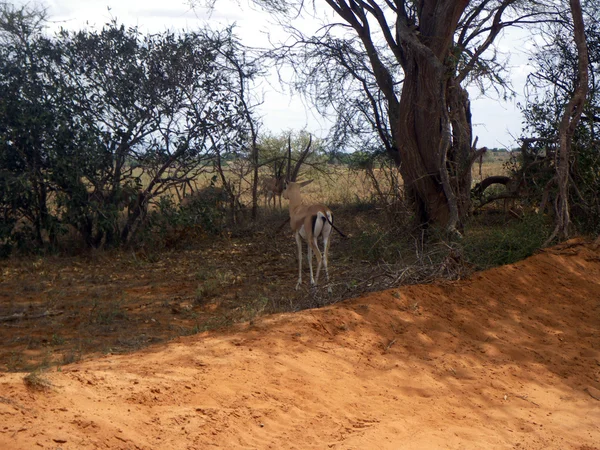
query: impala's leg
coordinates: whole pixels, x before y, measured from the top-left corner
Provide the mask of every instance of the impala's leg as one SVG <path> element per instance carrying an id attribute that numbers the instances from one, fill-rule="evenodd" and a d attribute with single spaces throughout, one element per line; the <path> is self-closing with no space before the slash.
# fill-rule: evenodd
<path id="1" fill-rule="evenodd" d="M 319 212 L 313 219 L 312 225 L 313 233 L 312 238 L 309 244 L 313 249 L 315 253 L 318 263 L 317 268 L 317 272 L 315 286 L 318 282 L 323 258 L 318 246 L 318 238 L 325 230 L 324 226 L 326 222 L 325 221 L 325 217 Z"/>
<path id="2" fill-rule="evenodd" d="M 324 248 L 323 255 L 324 268 L 327 282 L 329 285 L 328 263 L 328 258 L 329 246 L 330 242 L 328 233 L 327 233 L 323 235 L 323 244 Z M 331 293 L 332 291 L 331 286 L 328 285 L 328 292 Z"/>
<path id="3" fill-rule="evenodd" d="M 319 275 L 321 269 L 322 261 L 323 259 L 320 251 L 318 247 L 317 238 L 313 236 L 312 244 L 311 246 L 313 247 L 318 262 L 316 280 L 314 284 L 316 285 L 318 283 Z"/>
<path id="4" fill-rule="evenodd" d="M 321 232 L 322 223 L 317 215 L 311 217 L 307 217 L 303 226 L 305 230 L 312 230 L 305 235 L 308 246 L 309 256 L 309 263 L 311 279 L 311 285 L 316 286 L 320 270 L 322 257 L 317 244 L 317 238 Z M 317 277 L 315 281 L 313 276 L 312 259 L 312 254 L 313 250 L 318 261 L 317 270 Z"/>
<path id="5" fill-rule="evenodd" d="M 327 282 L 329 281 L 328 268 L 328 262 L 329 240 L 329 236 L 325 235 L 324 234 L 323 241 L 324 250 L 323 253 L 323 263 Z"/>
<path id="6" fill-rule="evenodd" d="M 310 271 L 310 282 L 311 286 L 315 286 L 315 280 L 313 275 L 312 256 L 312 245 L 310 241 L 306 243 L 308 243 L 308 249 L 307 251 L 308 255 L 307 254 L 308 259 L 308 263 Z"/>
<path id="7" fill-rule="evenodd" d="M 331 214 L 332 213 L 328 213 L 328 217 L 329 221 L 325 226 L 323 232 L 324 257 L 324 262 L 327 281 L 329 281 L 328 268 L 328 258 L 330 243 L 330 237 L 332 230 L 332 222 L 333 218 Z"/>
<path id="8" fill-rule="evenodd" d="M 295 237 L 297 245 L 298 253 L 299 275 L 297 284 L 295 289 L 297 290 L 300 286 L 302 282 L 302 240 L 299 232 L 295 232 Z"/>

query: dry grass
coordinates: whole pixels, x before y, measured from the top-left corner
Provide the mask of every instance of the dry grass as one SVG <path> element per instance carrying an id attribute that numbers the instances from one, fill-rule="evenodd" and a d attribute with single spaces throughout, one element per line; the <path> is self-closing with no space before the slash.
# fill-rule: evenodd
<path id="1" fill-rule="evenodd" d="M 24 384 L 26 385 L 28 389 L 36 391 L 43 391 L 51 389 L 53 386 L 51 382 L 45 377 L 40 370 L 36 370 L 26 375 L 23 379 Z"/>
<path id="2" fill-rule="evenodd" d="M 505 165 L 510 159 L 510 154 L 505 152 L 498 153 L 491 153 L 484 155 L 483 164 L 475 163 L 472 169 L 473 183 L 474 185 L 480 182 L 484 179 L 490 176 L 503 175 L 509 175 Z"/>
<path id="3" fill-rule="evenodd" d="M 257 223 L 242 222 L 219 236 L 185 236 L 169 249 L 148 246 L 141 250 L 97 251 L 73 257 L 16 257 L 0 262 L 0 316 L 20 315 L 18 320 L 0 323 L 0 370 L 32 372 L 25 383 L 45 387 L 44 378 L 35 368 L 66 364 L 100 353 L 117 353 L 134 351 L 157 342 L 251 320 L 260 315 L 281 311 L 292 311 L 331 303 L 368 292 L 406 284 L 428 282 L 438 277 L 460 278 L 471 269 L 454 252 L 454 247 L 443 243 L 427 246 L 422 235 L 415 235 L 398 221 L 391 221 L 388 211 L 372 203 L 374 190 L 364 173 L 333 167 L 328 173 L 312 172 L 302 175 L 303 179 L 314 178 L 314 182 L 306 188 L 305 194 L 309 201 L 319 201 L 333 205 L 337 225 L 351 237 L 347 241 L 334 234 L 331 250 L 330 267 L 332 295 L 328 295 L 326 286 L 311 290 L 306 282 L 298 292 L 294 290 L 297 278 L 296 247 L 288 227 L 276 230 L 287 218 L 287 210 L 260 209 Z M 489 171 L 495 171 L 503 163 L 494 161 Z"/>

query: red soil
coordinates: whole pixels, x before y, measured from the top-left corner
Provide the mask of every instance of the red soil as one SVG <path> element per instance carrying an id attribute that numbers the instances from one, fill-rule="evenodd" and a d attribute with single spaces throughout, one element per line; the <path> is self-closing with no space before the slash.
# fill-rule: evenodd
<path id="1" fill-rule="evenodd" d="M 48 390 L 33 390 L 23 382 L 24 373 L 0 373 L 0 449 L 64 448 L 153 449 L 257 448 L 288 449 L 418 449 L 500 448 L 593 450 L 600 448 L 600 250 L 592 245 L 572 243 L 546 251 L 517 264 L 478 273 L 466 281 L 398 288 L 319 309 L 267 317 L 228 331 L 210 332 L 182 338 L 128 355 L 110 355 L 53 369 L 41 375 L 52 385 Z"/>

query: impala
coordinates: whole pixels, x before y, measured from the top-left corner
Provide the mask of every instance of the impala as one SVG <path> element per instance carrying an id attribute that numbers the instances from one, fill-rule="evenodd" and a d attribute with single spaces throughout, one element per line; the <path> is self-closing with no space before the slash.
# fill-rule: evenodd
<path id="1" fill-rule="evenodd" d="M 279 208 L 281 209 L 282 205 L 281 202 L 281 198 L 284 187 L 285 181 L 283 177 L 274 177 L 266 178 L 262 180 L 262 190 L 265 197 L 265 208 L 271 203 L 271 199 L 273 199 L 273 210 L 276 205 L 276 198 L 279 197 Z"/>
<path id="2" fill-rule="evenodd" d="M 321 266 L 324 267 L 327 282 L 329 281 L 328 266 L 328 255 L 330 240 L 330 236 L 332 228 L 345 237 L 343 233 L 333 225 L 333 213 L 325 204 L 303 204 L 300 188 L 309 184 L 313 181 L 295 182 L 300 165 L 307 155 L 310 149 L 311 139 L 307 147 L 301 155 L 293 172 L 289 170 L 291 162 L 291 146 L 288 146 L 288 174 L 291 180 L 286 182 L 282 193 L 283 197 L 289 201 L 290 224 L 296 240 L 298 253 L 298 281 L 295 288 L 298 289 L 302 282 L 302 239 L 308 243 L 308 261 L 310 272 L 310 282 L 312 286 L 316 286 L 318 282 Z M 313 274 L 312 257 L 313 251 L 319 264 L 317 264 L 316 279 Z M 323 243 L 323 253 L 319 250 L 318 241 L 321 236 Z M 327 290 L 331 293 L 331 286 Z"/>

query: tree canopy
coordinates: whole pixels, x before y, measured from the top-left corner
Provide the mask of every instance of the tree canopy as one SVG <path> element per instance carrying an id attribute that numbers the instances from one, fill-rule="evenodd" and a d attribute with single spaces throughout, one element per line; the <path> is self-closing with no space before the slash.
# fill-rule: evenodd
<path id="1" fill-rule="evenodd" d="M 511 0 L 456 1 L 437 0 L 413 1 L 341 0 L 315 1 L 312 6 L 333 11 L 337 19 L 325 22 L 315 34 L 306 35 L 286 22 L 293 41 L 281 47 L 279 54 L 283 61 L 296 62 L 297 85 L 313 98 L 322 112 L 332 107 L 337 117 L 331 141 L 337 144 L 345 143 L 357 148 L 383 148 L 400 168 L 408 198 L 412 199 L 418 222 L 424 225 L 437 224 L 453 230 L 462 225 L 470 210 L 471 166 L 484 150 L 477 148 L 472 129 L 470 105 L 466 84 L 472 83 L 501 90 L 510 88 L 503 75 L 504 62 L 495 50 L 495 41 L 503 30 L 512 26 L 526 26 L 550 18 L 557 10 L 552 3 Z M 305 2 L 257 2 L 266 5 L 278 14 L 290 18 L 306 9 Z"/>
<path id="2" fill-rule="evenodd" d="M 550 200 L 564 197 L 552 187 L 553 170 L 568 159 L 570 165 L 561 178 L 576 186 L 570 193 L 575 206 L 586 212 L 589 224 L 600 215 L 596 193 L 598 90 L 597 0 L 583 3 L 586 43 L 572 38 L 576 31 L 568 2 L 509 0 L 425 0 L 421 1 L 353 0 L 314 0 L 312 13 L 305 2 L 269 0 L 255 2 L 276 14 L 288 35 L 286 41 L 264 52 L 258 61 L 232 29 L 146 34 L 113 21 L 99 30 L 62 30 L 52 37 L 44 34 L 45 11 L 1 3 L 0 14 L 0 209 L 0 237 L 7 248 L 21 242 L 14 233 L 28 233 L 40 245 L 55 242 L 58 236 L 74 227 L 89 247 L 130 242 L 158 198 L 192 182 L 214 165 L 233 208 L 240 203 L 242 188 L 224 177 L 224 167 L 235 158 L 245 158 L 237 169 L 240 180 L 249 177 L 252 194 L 252 218 L 257 218 L 259 169 L 276 162 L 283 138 L 268 138 L 255 114 L 259 101 L 250 83 L 264 75 L 264 62 L 269 58 L 281 67 L 293 67 L 293 87 L 307 96 L 321 113 L 333 114 L 335 121 L 324 147 L 360 152 L 360 156 L 386 154 L 402 175 L 402 188 L 418 226 L 439 226 L 453 233 L 461 231 L 471 211 L 472 165 L 487 151 L 474 136 L 468 85 L 510 94 L 506 61 L 496 49 L 497 41 L 509 27 L 527 27 L 535 34 L 536 51 L 531 60 L 538 67 L 528 80 L 531 94 L 523 110 L 526 121 L 521 172 L 536 165 L 535 181 L 542 187 L 542 211 Z M 581 111 L 582 124 L 576 125 L 579 107 L 564 114 L 575 92 L 581 101 L 581 48 L 589 49 L 590 94 Z M 539 154 L 555 154 L 563 136 L 575 152 L 538 165 Z M 307 33 L 293 25 L 297 14 L 309 14 L 322 25 Z M 570 119 L 565 135 L 558 123 Z"/>
<path id="3" fill-rule="evenodd" d="M 211 163 L 216 153 L 245 145 L 252 113 L 246 107 L 240 85 L 257 73 L 231 29 L 219 31 L 203 30 L 178 34 L 167 32 L 143 36 L 138 30 L 111 22 L 98 31 L 62 31 L 52 38 L 43 34 L 43 13 L 4 5 L 0 13 L 0 129 L 2 138 L 0 142 L 3 230 L 7 237 L 20 217 L 26 217 L 39 244 L 55 240 L 68 224 L 81 232 L 88 247 L 129 241 L 146 213 L 150 202 L 175 186 L 193 180 Z"/>

